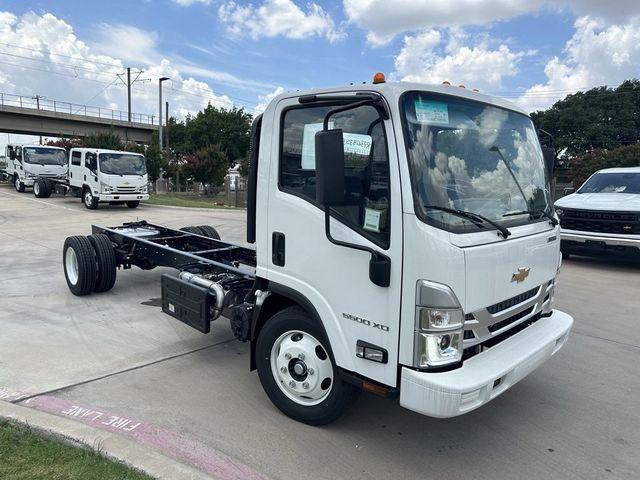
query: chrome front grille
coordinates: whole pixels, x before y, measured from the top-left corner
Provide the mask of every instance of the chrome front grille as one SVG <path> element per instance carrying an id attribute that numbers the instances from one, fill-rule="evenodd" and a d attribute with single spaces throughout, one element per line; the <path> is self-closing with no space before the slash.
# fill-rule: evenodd
<path id="1" fill-rule="evenodd" d="M 138 187 L 132 186 L 133 187 L 122 186 L 118 186 L 114 189 L 116 193 L 126 194 L 130 194 L 137 193 Z"/>
<path id="2" fill-rule="evenodd" d="M 466 314 L 464 326 L 464 348 L 470 352 L 479 353 L 484 346 L 492 346 L 508 336 L 508 332 L 519 325 L 536 320 L 540 318 L 543 307 L 549 301 L 553 286 L 553 280 L 534 288 L 485 308 Z"/>

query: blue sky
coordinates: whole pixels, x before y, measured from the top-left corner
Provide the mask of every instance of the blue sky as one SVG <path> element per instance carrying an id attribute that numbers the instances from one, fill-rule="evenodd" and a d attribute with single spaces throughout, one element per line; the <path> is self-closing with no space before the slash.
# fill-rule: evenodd
<path id="1" fill-rule="evenodd" d="M 38 94 L 48 98 L 121 110 L 126 110 L 126 89 L 116 76 L 128 66 L 145 71 L 133 91 L 133 111 L 154 114 L 157 109 L 157 79 L 163 75 L 171 77 L 164 93 L 173 114 L 180 117 L 203 108 L 208 102 L 224 108 L 242 107 L 253 114 L 279 91 L 370 81 L 374 72 L 382 71 L 391 79 L 432 83 L 447 80 L 513 100 L 529 111 L 546 108 L 568 93 L 603 85 L 615 86 L 627 78 L 640 77 L 640 8 L 635 0 L 555 0 L 459 0 L 445 3 L 439 0 L 345 0 L 341 2 L 285 0 L 255 0 L 251 2 L 219 0 L 113 0 L 101 2 L 1 0 L 0 5 L 0 92 L 28 96 Z"/>

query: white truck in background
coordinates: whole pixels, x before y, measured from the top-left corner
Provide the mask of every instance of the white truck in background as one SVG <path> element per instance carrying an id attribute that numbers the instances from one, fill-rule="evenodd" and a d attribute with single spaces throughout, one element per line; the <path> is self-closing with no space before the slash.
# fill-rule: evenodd
<path id="1" fill-rule="evenodd" d="M 67 237 L 62 251 L 66 283 L 75 296 L 108 291 L 114 286 L 117 268 L 169 266 L 177 271 L 161 275 L 162 312 L 207 334 L 211 323 L 221 316 L 229 317 L 233 334 L 241 341 L 251 341 L 251 364 L 271 401 L 288 416 L 315 426 L 333 421 L 348 407 L 359 389 L 399 400 L 400 405 L 425 415 L 448 418 L 469 412 L 491 401 L 544 363 L 565 344 L 574 319 L 553 307 L 555 282 L 561 262 L 559 225 L 553 210 L 549 181 L 554 153 L 542 148 L 530 117 L 513 103 L 453 86 L 385 82 L 379 78 L 374 83 L 277 95 L 252 125 L 247 211 L 247 241 L 253 248 L 223 242 L 211 226 L 191 226 L 180 230 L 140 221 L 110 227 L 93 224 L 92 235 Z"/>
<path id="2" fill-rule="evenodd" d="M 12 181 L 17 191 L 23 193 L 27 187 L 33 187 L 36 179 L 40 178 L 53 180 L 66 178 L 67 172 L 67 158 L 65 149 L 59 147 L 36 145 L 8 144 L 5 149 L 6 164 L 5 171 L 5 175 L 8 180 Z"/>
<path id="3" fill-rule="evenodd" d="M 64 176 L 55 179 L 42 176 L 37 177 L 34 182 L 34 196 L 41 198 L 49 197 L 53 192 L 64 193 L 70 193 L 81 198 L 87 209 L 96 209 L 100 203 L 119 204 L 125 204 L 130 208 L 136 208 L 142 200 L 148 200 L 148 177 L 146 169 L 145 158 L 141 153 L 90 148 L 72 148 L 68 156 L 68 165 Z"/>
<path id="4" fill-rule="evenodd" d="M 561 226 L 561 251 L 564 258 L 568 258 L 571 254 L 586 255 L 610 254 L 640 258 L 640 167 L 627 167 L 625 168 L 610 168 L 597 171 L 575 192 L 561 198 L 555 202 L 555 209 L 559 217 Z"/>

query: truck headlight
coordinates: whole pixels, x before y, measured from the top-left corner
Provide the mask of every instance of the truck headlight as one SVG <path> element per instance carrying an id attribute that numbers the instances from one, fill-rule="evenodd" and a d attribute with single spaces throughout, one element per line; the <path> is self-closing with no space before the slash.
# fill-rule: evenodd
<path id="1" fill-rule="evenodd" d="M 102 182 L 100 182 L 100 189 L 102 193 L 111 193 L 111 189 L 112 190 L 111 186 Z"/>
<path id="2" fill-rule="evenodd" d="M 141 187 L 141 193 L 145 194 L 148 193 L 148 187 L 149 186 L 145 185 Z"/>
<path id="3" fill-rule="evenodd" d="M 458 300 L 453 292 L 448 286 L 423 280 L 418 282 L 416 296 L 416 327 L 414 333 L 414 367 L 423 368 L 439 367 L 461 362 L 463 350 L 463 335 L 464 315 Z"/>
<path id="4" fill-rule="evenodd" d="M 29 171 L 25 170 L 25 177 L 28 179 L 35 179 L 36 177 L 36 175 Z"/>

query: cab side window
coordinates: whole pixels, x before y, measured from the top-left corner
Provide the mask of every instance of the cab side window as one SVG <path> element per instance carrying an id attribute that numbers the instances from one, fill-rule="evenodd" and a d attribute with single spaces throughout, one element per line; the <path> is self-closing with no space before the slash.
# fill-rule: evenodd
<path id="1" fill-rule="evenodd" d="M 389 247 L 390 205 L 389 162 L 387 145 L 383 122 L 377 110 L 371 106 L 363 106 L 330 116 L 329 129 L 343 129 L 345 160 L 345 192 L 346 206 L 332 207 L 331 212 L 333 216 L 383 248 Z M 314 106 L 286 110 L 283 115 L 283 127 L 279 171 L 279 183 L 281 190 L 301 197 L 316 205 L 315 148 L 315 134 L 322 129 L 324 117 L 334 106 Z"/>
<path id="2" fill-rule="evenodd" d="M 80 166 L 81 164 L 81 152 L 75 151 L 73 153 L 72 151 L 71 162 L 73 166 Z"/>

